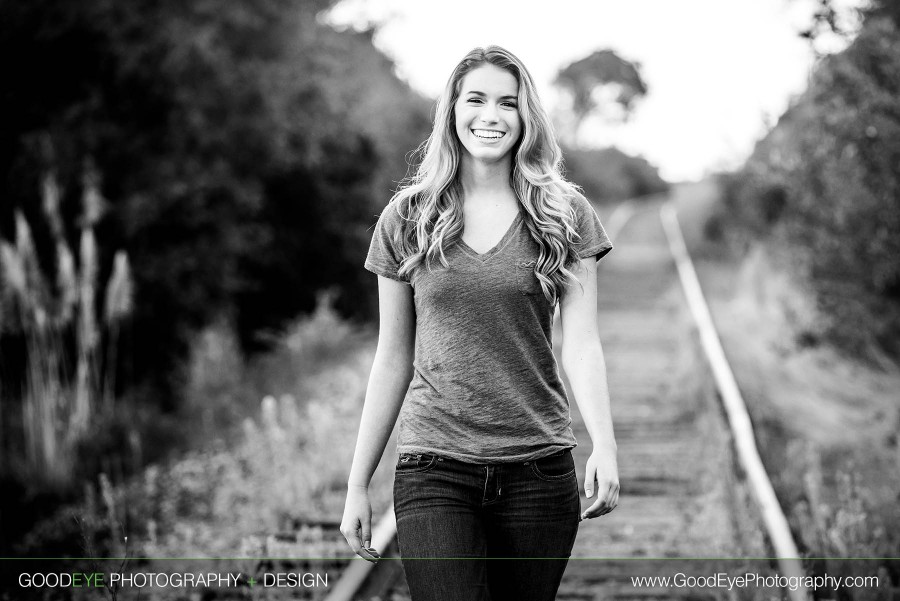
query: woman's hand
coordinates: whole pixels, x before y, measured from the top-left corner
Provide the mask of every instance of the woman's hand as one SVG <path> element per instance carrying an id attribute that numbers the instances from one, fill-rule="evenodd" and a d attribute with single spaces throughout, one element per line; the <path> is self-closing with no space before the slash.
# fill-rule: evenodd
<path id="1" fill-rule="evenodd" d="M 345 508 L 340 528 L 341 532 L 354 552 L 361 557 L 373 563 L 377 562 L 380 556 L 376 550 L 370 547 L 371 543 L 371 505 L 369 500 L 367 487 L 354 485 L 348 485 L 348 490 Z"/>
<path id="2" fill-rule="evenodd" d="M 597 493 L 597 500 L 581 515 L 581 519 L 589 519 L 607 514 L 617 506 L 619 494 L 619 481 L 615 446 L 595 448 L 587 462 L 585 478 L 585 493 L 587 498 L 591 497 L 595 489 Z M 597 489 L 593 488 L 596 483 Z"/>

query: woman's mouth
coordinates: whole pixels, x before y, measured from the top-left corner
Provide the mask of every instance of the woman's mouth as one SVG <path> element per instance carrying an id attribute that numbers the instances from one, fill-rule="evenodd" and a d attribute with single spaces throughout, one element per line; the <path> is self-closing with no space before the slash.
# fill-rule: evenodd
<path id="1" fill-rule="evenodd" d="M 505 135 L 505 132 L 493 130 L 479 129 L 471 129 L 472 133 L 478 138 L 483 140 L 490 141 L 497 140 L 501 138 Z"/>

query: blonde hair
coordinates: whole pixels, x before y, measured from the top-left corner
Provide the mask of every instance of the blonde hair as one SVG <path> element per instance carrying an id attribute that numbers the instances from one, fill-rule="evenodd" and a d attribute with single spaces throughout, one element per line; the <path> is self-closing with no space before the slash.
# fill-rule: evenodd
<path id="1" fill-rule="evenodd" d="M 482 65 L 490 64 L 510 72 L 518 81 L 518 109 L 523 124 L 521 137 L 513 150 L 514 160 L 510 175 L 510 184 L 524 209 L 524 222 L 541 250 L 534 270 L 549 304 L 556 305 L 561 288 L 574 275 L 569 269 L 578 259 L 574 244 L 580 239 L 574 227 L 575 214 L 569 199 L 580 194 L 578 188 L 561 175 L 562 154 L 554 134 L 550 120 L 540 103 L 532 78 L 520 60 L 505 49 L 493 45 L 471 50 L 455 67 L 438 102 L 431 135 L 417 150 L 421 159 L 414 175 L 405 179 L 390 201 L 397 204 L 397 211 L 404 220 L 393 241 L 403 255 L 399 275 L 408 275 L 423 263 L 430 270 L 436 262 L 448 268 L 444 248 L 460 239 L 463 230 L 462 189 L 458 176 L 462 149 L 455 128 L 455 106 L 464 76 Z"/>

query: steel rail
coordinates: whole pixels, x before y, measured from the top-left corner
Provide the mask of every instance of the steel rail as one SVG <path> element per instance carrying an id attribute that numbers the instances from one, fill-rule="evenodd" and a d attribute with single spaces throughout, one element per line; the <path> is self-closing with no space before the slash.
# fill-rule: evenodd
<path id="1" fill-rule="evenodd" d="M 786 518 L 779 503 L 756 446 L 752 423 L 743 398 L 724 352 L 683 237 L 676 212 L 670 200 L 660 207 L 660 216 L 686 297 L 700 335 L 701 342 L 714 376 L 728 419 L 740 463 L 746 474 L 761 512 L 766 529 L 778 559 L 779 566 L 783 574 L 789 577 L 799 577 L 794 581 L 802 583 L 805 572 Z M 787 591 L 793 601 L 807 601 L 810 593 L 805 586 Z"/>

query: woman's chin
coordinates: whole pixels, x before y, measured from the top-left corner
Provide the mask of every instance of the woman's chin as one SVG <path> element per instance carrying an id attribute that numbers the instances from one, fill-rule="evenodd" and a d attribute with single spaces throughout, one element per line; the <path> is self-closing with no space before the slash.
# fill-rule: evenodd
<path id="1" fill-rule="evenodd" d="M 467 153 L 471 160 L 486 164 L 493 164 L 507 160 L 510 158 L 510 153 L 509 149 L 482 148 L 471 150 Z"/>

